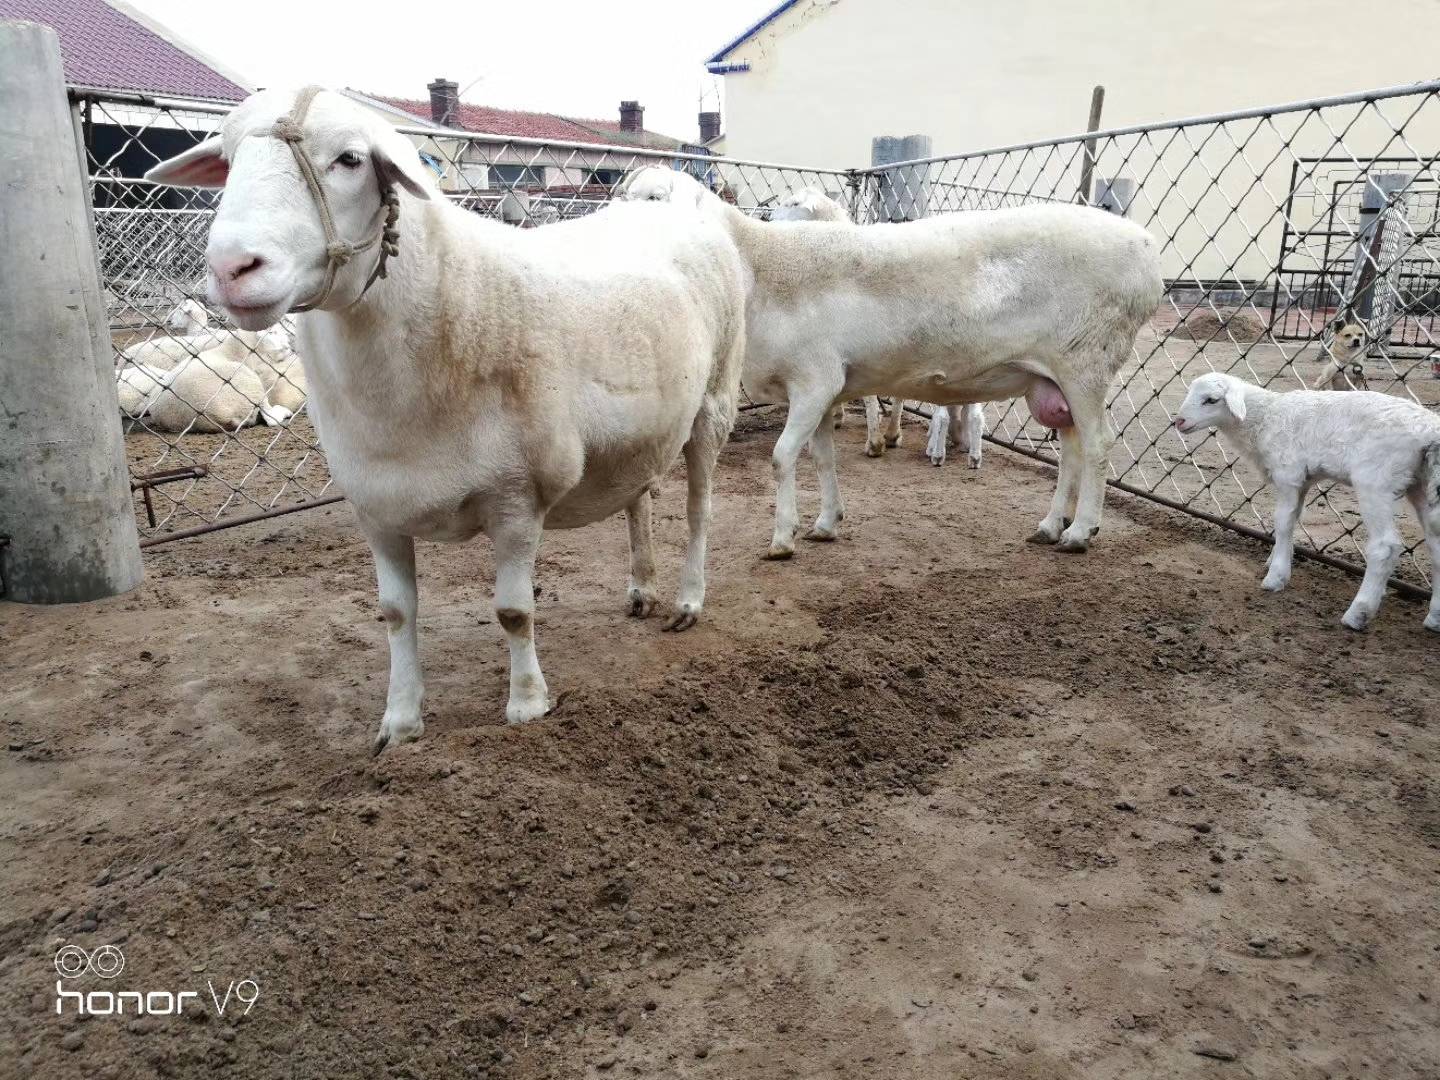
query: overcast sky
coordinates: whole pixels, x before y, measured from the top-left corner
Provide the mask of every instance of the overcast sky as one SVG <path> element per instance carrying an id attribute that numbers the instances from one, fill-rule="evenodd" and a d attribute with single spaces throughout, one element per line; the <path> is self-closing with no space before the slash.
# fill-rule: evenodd
<path id="1" fill-rule="evenodd" d="M 188 0 L 129 0 L 133 5 L 260 86 L 295 86 L 312 82 L 424 99 L 427 83 L 437 76 L 453 79 L 463 87 L 478 79 L 462 96 L 468 102 L 597 118 L 617 119 L 620 99 L 636 98 L 646 106 L 645 127 L 681 138 L 694 139 L 702 93 L 709 109 L 717 107 L 720 80 L 704 73 L 703 61 L 772 8 L 778 0 L 733 0 L 716 4 L 680 0 L 542 0 L 538 3 L 442 2 L 435 0 L 356 0 L 342 5 L 300 0 L 245 0 L 241 4 Z"/>

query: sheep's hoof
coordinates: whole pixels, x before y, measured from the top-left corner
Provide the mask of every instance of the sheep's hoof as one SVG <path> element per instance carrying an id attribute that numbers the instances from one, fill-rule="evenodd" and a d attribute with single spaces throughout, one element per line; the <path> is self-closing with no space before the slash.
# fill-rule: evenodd
<path id="1" fill-rule="evenodd" d="M 1038 529 L 1027 538 L 1027 543 L 1042 545 L 1053 545 L 1058 543 L 1059 537 L 1050 533 L 1044 529 Z"/>
<path id="2" fill-rule="evenodd" d="M 648 617 L 652 613 L 657 602 L 657 597 L 652 593 L 633 587 L 627 591 L 628 607 L 628 614 L 632 617 L 643 619 Z"/>
<path id="3" fill-rule="evenodd" d="M 1285 589 L 1288 584 L 1288 578 L 1274 577 L 1267 576 L 1262 583 L 1262 589 L 1271 593 L 1279 592 Z"/>
<path id="4" fill-rule="evenodd" d="M 978 457 L 973 457 L 969 459 L 969 466 L 971 470 L 979 470 L 983 461 Z"/>
<path id="5" fill-rule="evenodd" d="M 867 457 L 874 458 L 879 458 L 884 456 L 884 444 L 867 443 L 865 452 Z"/>
<path id="6" fill-rule="evenodd" d="M 1440 632 L 1440 612 L 1428 615 L 1423 624 L 1424 628 L 1436 632 Z"/>
<path id="7" fill-rule="evenodd" d="M 931 464 L 936 467 L 940 467 L 944 465 L 946 459 L 944 455 L 940 455 L 938 456 L 931 456 L 930 459 Z"/>
<path id="8" fill-rule="evenodd" d="M 551 707 L 547 696 L 542 696 L 538 700 L 534 699 L 511 700 L 507 705 L 506 712 L 506 723 L 512 725 L 519 725 L 541 718 L 549 712 Z"/>
<path id="9" fill-rule="evenodd" d="M 661 629 L 668 632 L 682 632 L 696 625 L 699 618 L 701 609 L 698 604 L 680 604 Z"/>
<path id="10" fill-rule="evenodd" d="M 1343 626 L 1355 631 L 1362 631 L 1366 629 L 1374 616 L 1352 608 L 1346 612 L 1342 619 Z"/>
<path id="11" fill-rule="evenodd" d="M 773 546 L 764 554 L 763 559 L 770 561 L 779 561 L 788 560 L 792 558 L 794 554 L 794 547 L 788 548 Z"/>
<path id="12" fill-rule="evenodd" d="M 837 538 L 837 533 L 835 527 L 822 527 L 817 523 L 810 528 L 805 534 L 805 539 L 814 542 L 834 542 Z"/>
<path id="13" fill-rule="evenodd" d="M 1062 538 L 1056 545 L 1057 550 L 1061 552 L 1075 554 L 1087 553 L 1090 542 L 1088 538 L 1071 538 Z"/>
<path id="14" fill-rule="evenodd" d="M 377 756 L 388 748 L 417 740 L 423 735 L 424 727 L 423 721 L 417 717 L 412 720 L 393 719 L 387 716 L 383 719 L 378 733 L 372 744 L 371 756 Z"/>
<path id="15" fill-rule="evenodd" d="M 898 436 L 886 436 L 884 440 L 885 446 L 888 448 L 896 448 L 900 446 L 902 441 L 902 436 L 896 435 Z"/>

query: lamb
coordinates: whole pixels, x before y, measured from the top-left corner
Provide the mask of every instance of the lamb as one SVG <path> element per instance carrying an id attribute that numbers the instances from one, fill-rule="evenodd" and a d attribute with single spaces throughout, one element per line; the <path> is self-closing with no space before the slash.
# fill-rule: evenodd
<path id="1" fill-rule="evenodd" d="M 208 313 L 200 303 L 192 298 L 187 298 L 176 305 L 167 317 L 166 325 L 171 334 L 179 336 L 197 334 L 205 330 L 209 322 Z"/>
<path id="2" fill-rule="evenodd" d="M 821 510 L 807 538 L 832 541 L 843 512 L 829 424 L 820 424 L 835 401 L 883 391 L 949 406 L 1024 395 L 1037 422 L 1059 430 L 1062 453 L 1055 496 L 1031 540 L 1071 552 L 1085 552 L 1100 525 L 1107 454 L 1111 439 L 1104 401 L 1107 388 L 1163 294 L 1157 243 L 1143 228 L 1098 209 L 1065 205 L 1041 205 L 936 217 L 879 228 L 847 228 L 824 222 L 795 222 L 782 229 L 753 221 L 677 171 L 651 168 L 633 175 L 627 187 L 629 199 L 679 202 L 725 224 L 754 278 L 746 310 L 745 385 L 757 397 L 789 401 L 788 421 L 772 455 L 777 487 L 776 521 L 768 558 L 791 558 L 798 524 L 794 464 L 808 440 L 821 478 Z"/>
<path id="3" fill-rule="evenodd" d="M 1275 541 L 1262 587 L 1270 592 L 1284 590 L 1291 577 L 1294 529 L 1310 485 L 1325 478 L 1353 486 L 1367 532 L 1366 569 L 1361 586 L 1341 621 L 1352 630 L 1363 630 L 1377 614 L 1388 580 L 1405 548 L 1394 519 L 1394 500 L 1405 493 L 1420 518 L 1432 567 L 1432 598 L 1424 627 L 1440 632 L 1440 417 L 1412 401 L 1368 391 L 1339 394 L 1310 391 L 1275 393 L 1225 373 L 1207 373 L 1194 380 L 1173 423 L 1185 435 L 1202 428 L 1215 428 L 1262 473 L 1275 490 Z"/>
<path id="4" fill-rule="evenodd" d="M 462 543 L 484 532 L 493 542 L 496 570 L 495 609 L 511 653 L 508 722 L 532 721 L 550 710 L 548 689 L 535 652 L 533 568 L 544 528 L 575 528 L 626 511 L 631 551 L 628 611 L 643 618 L 656 604 L 650 488 L 683 452 L 687 470 L 689 542 L 670 630 L 692 627 L 702 612 L 713 469 L 735 420 L 744 329 L 745 267 L 723 227 L 682 208 L 614 206 L 576 220 L 521 231 L 467 212 L 440 196 L 412 143 L 377 116 L 336 93 L 309 86 L 297 94 L 268 90 L 252 95 L 225 118 L 221 134 L 152 169 L 146 179 L 174 185 L 225 187 L 206 249 L 211 297 L 242 328 L 261 331 L 295 310 L 314 420 L 333 476 L 350 501 L 374 555 L 392 662 L 386 705 L 373 746 L 376 752 L 422 735 L 423 678 L 418 656 L 415 539 Z"/>
<path id="5" fill-rule="evenodd" d="M 1369 390 L 1365 375 L 1364 362 L 1367 345 L 1366 332 L 1362 326 L 1352 323 L 1347 323 L 1335 331 L 1329 346 L 1323 346 L 1317 359 L 1327 362 L 1315 382 L 1315 389 L 1342 391 L 1356 389 Z"/>

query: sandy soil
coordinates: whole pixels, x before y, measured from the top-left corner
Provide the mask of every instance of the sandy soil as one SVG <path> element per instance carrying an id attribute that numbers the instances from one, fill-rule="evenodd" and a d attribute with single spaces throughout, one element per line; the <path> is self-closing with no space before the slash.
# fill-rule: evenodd
<path id="1" fill-rule="evenodd" d="M 1419 605 L 1393 598 L 1365 636 L 1338 626 L 1354 581 L 1302 562 L 1289 593 L 1261 594 L 1261 547 L 1114 494 L 1093 552 L 1074 558 L 1024 544 L 1054 482 L 1046 469 L 993 450 L 980 472 L 924 465 L 917 425 L 900 453 L 867 461 L 858 424 L 841 432 L 849 514 L 839 543 L 803 546 L 791 564 L 765 563 L 773 415 L 752 414 L 723 456 L 705 621 L 679 637 L 623 616 L 624 524 L 547 536 L 538 573 L 540 655 L 559 705 L 549 719 L 517 729 L 502 725 L 506 651 L 488 606 L 492 562 L 486 545 L 422 550 L 422 645 L 429 685 L 426 738 L 373 760 L 365 755 L 383 705 L 385 650 L 368 557 L 343 504 L 150 550 L 148 583 L 133 595 L 83 608 L 0 609 L 4 745 L 0 776 L 0 1075 L 7 1077 L 645 1077 L 782 1078 L 1435 1077 L 1440 1071 L 1436 678 L 1440 639 L 1421 630 Z M 196 992 L 184 1016 L 57 1016 L 54 957 L 64 944 L 123 949 L 122 974 L 66 981 L 80 990 Z M 670 483 L 661 501 L 662 571 L 673 585 L 683 540 L 682 485 Z M 244 978 L 260 993 L 248 1015 L 225 991 Z"/>

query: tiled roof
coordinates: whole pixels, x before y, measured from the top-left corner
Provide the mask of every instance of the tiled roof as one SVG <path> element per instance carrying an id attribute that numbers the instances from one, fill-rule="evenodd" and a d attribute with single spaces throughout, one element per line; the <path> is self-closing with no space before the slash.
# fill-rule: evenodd
<path id="1" fill-rule="evenodd" d="M 595 143 L 618 146 L 676 150 L 681 148 L 683 141 L 651 131 L 627 132 L 621 130 L 618 122 L 565 117 L 555 114 L 500 109 L 462 102 L 450 126 L 479 133 L 550 140 Z M 431 119 L 430 102 L 367 93 L 372 99 L 409 114 L 428 123 Z"/>
<path id="2" fill-rule="evenodd" d="M 32 21 L 53 27 L 59 37 L 66 80 L 71 84 L 168 96 L 239 102 L 249 91 L 170 35 L 158 31 L 120 4 L 113 5 L 102 0 L 0 0 L 0 18 Z"/>

